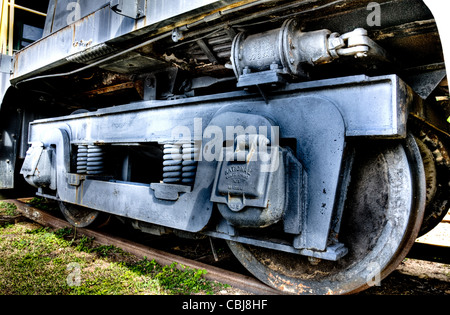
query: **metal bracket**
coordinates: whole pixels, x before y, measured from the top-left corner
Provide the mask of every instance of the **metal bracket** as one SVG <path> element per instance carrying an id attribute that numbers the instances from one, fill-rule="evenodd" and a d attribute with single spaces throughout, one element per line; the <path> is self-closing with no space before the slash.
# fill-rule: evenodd
<path id="1" fill-rule="evenodd" d="M 334 48 L 335 52 L 338 56 L 353 56 L 356 58 L 361 58 L 370 57 L 385 62 L 392 62 L 396 60 L 390 55 L 380 46 L 369 37 L 367 30 L 362 28 L 358 28 L 350 32 L 344 34 L 340 36 L 340 40 L 344 42 L 344 46 L 340 45 Z M 329 49 L 333 49 L 332 45 Z"/>
<path id="2" fill-rule="evenodd" d="M 370 40 L 365 29 L 359 28 L 351 32 L 346 33 L 340 36 L 340 39 L 345 43 L 343 47 L 337 48 L 336 51 L 338 56 L 346 56 L 365 57 L 370 48 L 370 44 L 369 40 Z"/>
<path id="3" fill-rule="evenodd" d="M 86 179 L 86 175 L 82 175 L 78 174 L 68 173 L 67 176 L 67 182 L 69 185 L 76 186 L 76 187 L 80 186 L 82 181 Z"/>
<path id="4" fill-rule="evenodd" d="M 26 154 L 26 157 L 21 169 L 20 174 L 24 175 L 25 176 L 34 175 L 36 171 L 36 168 L 38 164 L 39 160 L 44 149 L 42 142 L 33 142 L 31 146 L 28 150 Z"/>
<path id="5" fill-rule="evenodd" d="M 145 11 L 146 0 L 111 0 L 110 2 L 110 6 L 113 11 L 121 15 L 129 17 L 134 19 L 138 19 L 142 18 L 146 16 Z"/>
<path id="6" fill-rule="evenodd" d="M 178 200 L 181 193 L 190 193 L 192 189 L 192 187 L 190 186 L 173 184 L 159 183 L 152 183 L 151 182 L 150 187 L 155 193 L 155 197 L 158 199 L 172 201 L 176 201 Z"/>
<path id="7" fill-rule="evenodd" d="M 175 28 L 174 30 L 173 28 L 172 35 L 172 39 L 174 43 L 175 41 L 175 43 L 184 38 L 184 34 L 183 33 L 179 28 Z"/>

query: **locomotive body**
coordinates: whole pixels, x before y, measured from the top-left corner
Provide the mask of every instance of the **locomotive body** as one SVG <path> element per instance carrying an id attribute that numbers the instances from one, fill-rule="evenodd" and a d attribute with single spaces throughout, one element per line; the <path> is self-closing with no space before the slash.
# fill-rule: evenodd
<path id="1" fill-rule="evenodd" d="M 444 54 L 447 34 L 439 34 L 438 25 L 428 7 L 421 0 L 371 1 L 211 0 L 183 1 L 144 0 L 64 1 L 50 1 L 42 39 L 17 52 L 12 59 L 10 85 L 3 98 L 0 120 L 2 131 L 0 162 L 1 189 L 17 189 L 25 181 L 36 189 L 39 196 L 57 200 L 66 219 L 75 226 L 83 227 L 96 224 L 105 214 L 113 215 L 145 232 L 159 235 L 173 233 L 186 237 L 212 237 L 226 240 L 236 257 L 260 280 L 285 292 L 300 294 L 344 294 L 363 290 L 395 269 L 409 250 L 418 234 L 424 234 L 438 224 L 448 210 L 450 160 L 447 149 L 450 134 L 448 92 Z"/>

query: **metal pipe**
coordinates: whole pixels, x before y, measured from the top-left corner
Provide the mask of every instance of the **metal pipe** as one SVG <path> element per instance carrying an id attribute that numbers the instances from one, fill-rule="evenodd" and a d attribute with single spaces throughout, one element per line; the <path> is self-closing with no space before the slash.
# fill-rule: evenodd
<path id="1" fill-rule="evenodd" d="M 1 14 L 0 33 L 1 53 L 6 55 L 8 52 L 8 55 L 12 56 L 14 51 L 13 49 L 14 39 L 14 18 L 15 14 L 14 10 L 15 8 L 23 10 L 28 12 L 46 17 L 47 14 L 15 4 L 15 0 L 3 0 L 1 3 Z M 8 21 L 8 6 L 9 8 L 9 24 Z"/>
<path id="2" fill-rule="evenodd" d="M 6 55 L 7 53 L 7 41 L 8 15 L 8 0 L 3 0 L 2 10 L 1 23 L 1 50 L 2 54 Z"/>
<path id="3" fill-rule="evenodd" d="M 148 45 L 152 43 L 171 36 L 173 32 L 168 32 L 160 35 L 154 38 L 148 40 L 135 46 L 119 52 L 113 55 L 87 65 L 81 68 L 76 69 L 68 72 L 62 73 L 52 74 L 39 76 L 30 78 L 16 83 L 15 87 L 23 83 L 32 81 L 40 79 L 53 78 L 58 77 L 69 76 L 83 71 L 100 65 L 110 60 L 114 59 L 138 49 Z"/>
<path id="4" fill-rule="evenodd" d="M 0 52 L 2 48 L 1 47 L 3 47 L 3 43 L 2 28 L 2 19 L 3 13 L 4 1 L 0 1 L 1 6 L 0 10 Z"/>
<path id="5" fill-rule="evenodd" d="M 8 53 L 11 57 L 13 54 L 13 45 L 14 25 L 14 14 L 15 0 L 10 0 L 9 3 L 10 7 L 9 8 L 9 24 L 8 49 Z"/>
<path id="6" fill-rule="evenodd" d="M 32 13 L 46 17 L 47 15 L 48 14 L 39 11 L 28 8 L 15 4 L 14 5 L 14 1 L 11 1 L 13 7 L 19 9 Z M 9 5 L 11 6 L 11 2 Z"/>

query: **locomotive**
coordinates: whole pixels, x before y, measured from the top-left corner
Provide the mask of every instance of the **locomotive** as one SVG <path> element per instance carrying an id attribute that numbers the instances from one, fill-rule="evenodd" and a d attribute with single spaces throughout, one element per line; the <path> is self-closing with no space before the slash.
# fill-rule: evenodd
<path id="1" fill-rule="evenodd" d="M 347 294 L 363 291 L 393 271 L 406 255 L 417 237 L 436 227 L 448 210 L 450 158 L 448 150 L 450 141 L 448 87 L 444 55 L 450 53 L 446 46 L 445 20 L 437 19 L 444 1 L 396 0 L 168 0 L 49 0 L 42 38 L 9 56 L 2 54 L 3 97 L 0 110 L 0 188 L 4 191 L 23 191 L 27 185 L 39 196 L 57 201 L 65 218 L 74 226 L 83 227 L 98 225 L 106 215 L 112 215 L 142 231 L 156 235 L 172 234 L 189 238 L 209 237 L 225 240 L 238 260 L 262 282 L 289 294 Z"/>

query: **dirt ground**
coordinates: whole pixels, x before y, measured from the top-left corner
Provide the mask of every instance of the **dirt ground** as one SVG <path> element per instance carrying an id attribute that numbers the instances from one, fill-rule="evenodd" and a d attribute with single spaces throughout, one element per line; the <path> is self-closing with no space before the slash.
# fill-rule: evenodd
<path id="1" fill-rule="evenodd" d="M 430 232 L 418 239 L 410 253 L 403 261 L 396 270 L 380 282 L 380 286 L 375 286 L 357 295 L 450 295 L 450 215 L 447 215 L 443 222 Z M 200 240 L 194 241 L 175 238 L 162 239 L 149 236 L 149 241 L 144 243 L 151 247 L 167 250 L 175 254 L 236 272 L 251 276 L 233 256 L 224 242 L 220 240 L 213 241 L 218 261 L 215 260 L 211 251 L 211 246 L 208 240 Z M 215 293 L 221 295 L 243 295 L 250 293 L 232 288 L 228 288 Z"/>
<path id="2" fill-rule="evenodd" d="M 450 295 L 450 212 L 442 222 L 434 229 L 417 240 L 411 251 L 395 271 L 381 281 L 379 285 L 362 292 L 358 295 Z M 211 252 L 211 245 L 208 239 L 201 241 L 184 240 L 179 238 L 173 238 L 157 237 L 146 234 L 142 240 L 142 233 L 138 239 L 150 247 L 166 250 L 175 254 L 243 274 L 250 275 L 233 256 L 223 241 L 217 240 L 213 241 L 218 261 L 215 261 L 214 256 Z M 227 288 L 214 293 L 220 295 L 247 295 L 249 292 L 233 288 Z"/>
<path id="3" fill-rule="evenodd" d="M 394 272 L 385 279 L 381 281 L 381 286 L 377 287 L 373 287 L 359 294 L 366 295 L 450 295 L 450 211 L 442 222 L 430 232 L 417 239 L 416 243 L 408 256 L 398 267 Z"/>
<path id="4" fill-rule="evenodd" d="M 375 286 L 357 294 L 360 295 L 450 295 L 450 213 L 437 227 L 417 240 L 410 253 L 403 261 L 394 272 L 381 281 L 379 286 Z M 220 242 L 217 247 L 221 261 L 219 266 L 228 269 L 238 270 L 237 272 L 245 273 L 248 272 L 239 265 L 225 247 L 220 247 Z M 208 252 L 210 248 L 203 248 L 199 245 L 198 252 L 206 251 L 205 257 L 190 257 L 213 265 L 216 264 Z M 245 291 L 229 288 L 217 294 L 236 295 L 248 294 Z M 191 250 L 189 254 L 186 253 L 187 249 L 182 246 L 175 246 L 172 250 L 183 256 L 193 254 Z M 208 243 L 203 246 L 208 247 Z"/>

